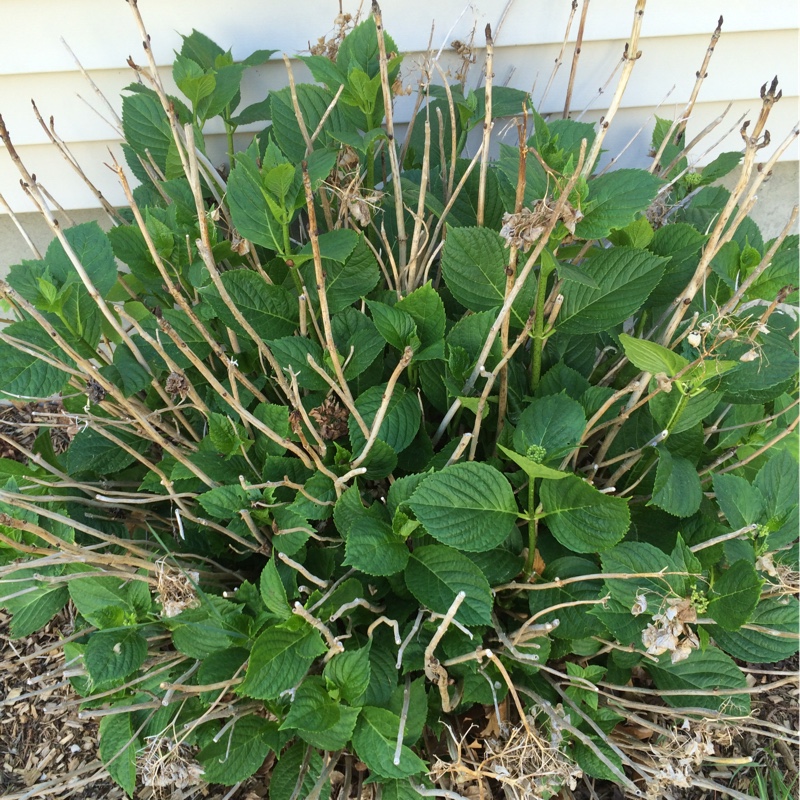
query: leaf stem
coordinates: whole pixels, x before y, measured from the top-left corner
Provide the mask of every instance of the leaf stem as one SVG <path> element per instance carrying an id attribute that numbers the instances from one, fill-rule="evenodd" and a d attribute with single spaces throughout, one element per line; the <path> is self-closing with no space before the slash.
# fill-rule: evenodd
<path id="1" fill-rule="evenodd" d="M 542 353 L 545 339 L 544 334 L 544 311 L 547 283 L 549 276 L 556 266 L 555 261 L 551 258 L 546 257 L 541 260 L 535 305 L 534 329 L 532 337 L 531 390 L 536 391 L 541 375 Z"/>
<path id="2" fill-rule="evenodd" d="M 538 518 L 534 512 L 536 500 L 535 485 L 535 479 L 530 477 L 528 487 L 528 551 L 523 568 L 523 577 L 525 581 L 528 581 L 533 573 L 534 567 L 538 529 Z"/>

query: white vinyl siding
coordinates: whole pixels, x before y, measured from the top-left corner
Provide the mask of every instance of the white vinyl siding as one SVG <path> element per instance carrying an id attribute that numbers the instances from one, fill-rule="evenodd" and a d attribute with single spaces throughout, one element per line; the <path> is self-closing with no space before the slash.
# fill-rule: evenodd
<path id="1" fill-rule="evenodd" d="M 33 97 L 45 121 L 54 116 L 56 128 L 90 177 L 113 204 L 125 204 L 114 175 L 103 165 L 110 160 L 109 149 L 120 159 L 116 133 L 88 105 L 107 113 L 60 41 L 64 38 L 119 113 L 121 90 L 136 78 L 124 62 L 129 54 L 140 65 L 146 60 L 129 5 L 119 0 L 3 0 L 0 40 L 0 110 L 23 160 L 66 209 L 96 208 L 97 202 L 51 145 L 32 112 L 30 102 Z M 760 85 L 778 74 L 784 95 L 769 121 L 773 144 L 780 142 L 798 120 L 798 5 L 791 2 L 753 3 L 749 0 L 650 0 L 646 9 L 640 44 L 641 54 L 606 146 L 612 156 L 644 125 L 644 129 L 619 163 L 626 165 L 645 163 L 654 112 L 670 119 L 681 112 L 690 93 L 719 13 L 725 16 L 722 33 L 689 128 L 690 136 L 720 114 L 730 101 L 734 106 L 708 141 L 717 141 L 743 113 L 758 114 Z M 446 47 L 441 62 L 454 68 L 457 63 L 449 44 L 454 39 L 467 40 L 474 25 L 478 64 L 472 67 L 466 85 L 473 88 L 480 79 L 483 29 L 489 22 L 495 31 L 505 9 L 509 10 L 497 35 L 494 81 L 533 91 L 534 102 L 541 113 L 561 113 L 580 11 L 576 14 L 562 66 L 543 103 L 541 97 L 561 46 L 571 3 L 567 0 L 485 0 L 470 5 L 464 0 L 382 0 L 385 26 L 407 57 L 404 75 L 409 82 L 434 27 L 433 48 Z M 277 49 L 293 56 L 330 31 L 339 0 L 231 0 L 138 0 L 164 80 L 171 86 L 170 64 L 182 34 L 198 28 L 241 59 L 257 48 Z M 634 0 L 593 0 L 590 6 L 572 102 L 572 114 L 594 122 L 603 114 L 614 87 L 597 94 L 620 59 L 633 19 Z M 247 72 L 242 107 L 285 83 L 285 69 L 278 53 L 270 63 Z M 0 153 L 0 191 L 17 213 L 33 208 L 18 185 L 18 175 L 6 153 Z M 737 125 L 704 161 L 723 150 L 742 148 Z M 224 157 L 224 142 L 213 124 L 209 126 L 211 156 L 218 161 Z M 409 115 L 412 103 L 401 100 L 396 111 L 400 122 Z M 310 79 L 303 65 L 293 62 L 297 81 Z M 800 155 L 797 143 L 784 154 L 785 161 L 796 161 Z M 347 12 L 357 9 L 357 0 L 344 0 Z M 242 144 L 257 126 L 242 131 Z"/>

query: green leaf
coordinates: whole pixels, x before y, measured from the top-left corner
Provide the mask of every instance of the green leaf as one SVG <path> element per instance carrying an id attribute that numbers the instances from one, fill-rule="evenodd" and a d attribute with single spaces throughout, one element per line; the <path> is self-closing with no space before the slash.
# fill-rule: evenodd
<path id="1" fill-rule="evenodd" d="M 106 297 L 117 281 L 118 272 L 111 244 L 106 234 L 96 222 L 92 221 L 67 228 L 62 232 L 94 286 L 102 296 Z M 75 267 L 58 239 L 53 239 L 47 250 L 45 261 L 53 278 L 63 286 L 69 281 L 81 282 Z"/>
<path id="2" fill-rule="evenodd" d="M 294 163 L 298 163 L 306 157 L 306 144 L 300 132 L 289 87 L 271 93 L 272 130 L 278 145 L 284 154 Z M 308 132 L 315 131 L 333 103 L 334 97 L 333 93 L 321 87 L 309 84 L 299 84 L 296 88 L 296 97 Z M 332 135 L 347 128 L 341 108 L 337 103 L 326 119 L 315 142 L 315 149 L 325 148 L 332 144 Z"/>
<path id="3" fill-rule="evenodd" d="M 149 164 L 148 152 L 162 171 L 166 168 L 167 155 L 173 140 L 170 124 L 155 92 L 133 85 L 127 88 L 135 93 L 122 99 L 122 127 L 125 140 L 136 154 Z"/>
<path id="4" fill-rule="evenodd" d="M 671 691 L 685 689 L 696 691 L 698 694 L 676 695 L 665 694 L 661 697 L 670 705 L 676 707 L 697 707 L 715 710 L 725 709 L 726 713 L 736 715 L 740 714 L 747 715 L 750 710 L 750 697 L 745 694 L 712 694 L 717 690 L 742 689 L 746 687 L 745 676 L 733 660 L 715 647 L 708 647 L 704 650 L 693 650 L 688 658 L 672 665 L 669 653 L 662 656 L 658 666 L 646 661 L 646 666 L 658 689 Z"/>
<path id="5" fill-rule="evenodd" d="M 373 774 L 384 778 L 401 778 L 427 771 L 427 765 L 405 745 L 401 746 L 399 764 L 394 763 L 397 736 L 400 726 L 400 718 L 387 709 L 367 706 L 362 710 L 353 735 L 353 745 L 360 760 L 364 762 Z"/>
<path id="6" fill-rule="evenodd" d="M 540 478 L 546 478 L 552 480 L 560 480 L 567 477 L 569 473 L 564 472 L 545 466 L 506 448 L 498 444 L 498 449 L 502 452 L 512 461 L 522 468 L 522 469 L 531 479 Z"/>
<path id="7" fill-rule="evenodd" d="M 635 338 L 623 333 L 619 337 L 627 357 L 638 369 L 655 374 L 664 373 L 670 377 L 674 377 L 677 373 L 689 364 L 688 360 L 668 349 L 656 343 L 645 340 Z"/>
<path id="8" fill-rule="evenodd" d="M 413 339 L 417 334 L 416 324 L 410 314 L 381 302 L 368 300 L 367 304 L 370 310 L 373 320 L 380 335 L 393 347 L 402 352 L 406 346 L 412 346 L 415 350 L 419 349 L 419 338 Z"/>
<path id="9" fill-rule="evenodd" d="M 240 510 L 250 508 L 250 499 L 246 490 L 239 485 L 220 486 L 198 495 L 197 500 L 207 514 L 217 519 L 230 519 L 237 516 Z"/>
<path id="10" fill-rule="evenodd" d="M 325 275 L 326 294 L 331 314 L 342 310 L 369 293 L 376 285 L 380 278 L 379 268 L 374 256 L 365 243 L 362 236 L 357 236 L 350 230 L 341 230 L 331 232 L 320 237 L 321 248 L 326 237 L 330 237 L 334 234 L 352 234 L 348 237 L 337 237 L 336 241 L 338 249 L 340 241 L 351 248 L 343 261 L 334 260 L 333 254 L 328 256 L 323 249 L 323 267 Z M 307 263 L 300 267 L 309 297 L 313 303 L 318 303 L 318 297 L 313 263 Z"/>
<path id="11" fill-rule="evenodd" d="M 662 179 L 641 169 L 620 169 L 597 177 L 590 181 L 587 202 L 588 210 L 582 220 L 576 225 L 575 236 L 584 239 L 600 239 L 608 236 L 612 229 L 624 227 L 634 220 L 635 214 L 645 211 L 655 197 L 659 189 L 665 183 Z"/>
<path id="12" fill-rule="evenodd" d="M 394 390 L 378 433 L 378 438 L 390 446 L 396 453 L 400 453 L 411 444 L 420 426 L 421 418 L 419 403 L 415 394 L 408 391 L 405 387 L 397 385 Z M 367 427 L 370 428 L 381 405 L 383 393 L 386 389 L 387 383 L 367 389 L 356 399 L 355 405 Z M 348 428 L 354 453 L 360 454 L 366 442 L 363 432 L 351 415 L 348 420 Z"/>
<path id="13" fill-rule="evenodd" d="M 653 545 L 643 542 L 623 542 L 602 555 L 603 573 L 630 574 L 635 579 L 605 579 L 606 589 L 618 603 L 630 612 L 639 594 L 644 594 L 650 605 L 660 606 L 661 599 L 670 595 L 685 596 L 685 579 L 682 575 L 674 574 L 682 571 L 669 555 Z M 663 577 L 643 577 L 642 573 L 659 573 L 664 572 Z"/>
<path id="14" fill-rule="evenodd" d="M 738 530 L 761 520 L 765 507 L 765 501 L 760 491 L 749 483 L 745 478 L 727 473 L 713 475 L 713 489 L 718 503 L 733 530 Z"/>
<path id="15" fill-rule="evenodd" d="M 649 402 L 648 407 L 656 423 L 660 428 L 669 430 L 671 436 L 690 430 L 713 411 L 720 399 L 717 393 L 708 390 L 704 390 L 687 398 L 678 391 L 667 393 L 661 392 L 652 397 Z M 652 390 L 656 387 L 655 378 L 651 383 Z"/>
<path id="16" fill-rule="evenodd" d="M 619 754 L 601 737 L 592 735 L 588 738 L 610 763 L 617 767 L 617 772 L 610 769 L 607 763 L 601 759 L 593 749 L 582 741 L 574 741 L 571 754 L 578 766 L 591 778 L 618 783 L 624 772 Z"/>
<path id="17" fill-rule="evenodd" d="M 336 655 L 324 665 L 324 677 L 334 683 L 341 693 L 343 700 L 352 705 L 359 705 L 369 685 L 371 676 L 370 653 L 370 644 L 357 650 L 346 651 Z"/>
<path id="18" fill-rule="evenodd" d="M 297 743 L 286 750 L 281 756 L 274 768 L 270 779 L 269 794 L 270 800 L 289 800 L 309 797 L 323 769 L 322 757 L 313 748 L 308 748 L 302 743 Z M 330 782 L 326 781 L 322 788 L 321 797 L 330 797 Z M 298 791 L 298 782 L 300 786 Z"/>
<path id="19" fill-rule="evenodd" d="M 388 576 L 402 571 L 408 562 L 409 552 L 404 540 L 394 532 L 389 524 L 367 517 L 361 517 L 352 524 L 347 535 L 345 565 L 354 567 L 364 573 L 375 576 Z"/>
<path id="20" fill-rule="evenodd" d="M 531 446 L 539 446 L 545 449 L 544 463 L 558 462 L 580 443 L 586 424 L 586 417 L 582 406 L 564 393 L 535 399 L 526 407 L 519 418 L 513 439 L 514 448 L 521 454 L 525 455 Z"/>
<path id="21" fill-rule="evenodd" d="M 446 283 L 456 300 L 471 311 L 487 311 L 503 306 L 507 279 L 506 270 L 508 260 L 508 251 L 502 238 L 494 231 L 487 228 L 455 228 L 448 226 L 448 233 L 442 253 L 442 274 Z M 511 321 L 517 327 L 522 327 L 527 320 L 529 312 L 533 306 L 536 287 L 535 281 L 529 281 L 517 297 L 512 308 Z"/>
<path id="22" fill-rule="evenodd" d="M 147 613 L 150 603 L 149 591 L 146 584 L 139 581 L 128 583 L 122 579 L 114 577 L 106 577 L 90 574 L 90 577 L 71 579 L 68 584 L 70 597 L 81 615 L 91 624 L 99 628 L 110 627 L 109 621 L 115 617 L 114 609 L 118 609 L 134 621 L 139 614 Z M 141 587 L 132 585 L 142 583 Z"/>
<path id="23" fill-rule="evenodd" d="M 701 483 L 695 466 L 686 459 L 673 454 L 665 447 L 658 447 L 658 463 L 652 497 L 648 504 L 656 506 L 674 516 L 685 518 L 693 515 L 699 509 L 703 496 Z"/>
<path id="24" fill-rule="evenodd" d="M 718 625 L 708 626 L 708 631 L 718 646 L 734 658 L 747 662 L 762 663 L 775 663 L 790 657 L 800 649 L 800 638 L 797 634 L 800 626 L 800 605 L 796 598 L 786 595 L 765 598 L 759 602 L 749 620 L 749 625 L 756 628 L 741 628 L 735 631 L 729 631 Z"/>
<path id="25" fill-rule="evenodd" d="M 210 412 L 208 420 L 208 435 L 217 451 L 221 454 L 229 457 L 239 453 L 244 447 L 245 451 L 253 442 L 249 440 L 246 429 L 241 425 L 235 422 L 230 417 L 214 412 Z"/>
<path id="26" fill-rule="evenodd" d="M 467 594 L 456 615 L 456 619 L 467 625 L 487 625 L 491 623 L 492 597 L 488 582 L 479 568 L 460 552 L 441 545 L 426 545 L 416 548 L 411 554 L 404 574 L 407 587 L 418 601 L 436 613 L 445 614 L 460 591 Z"/>
<path id="27" fill-rule="evenodd" d="M 445 332 L 445 311 L 443 301 L 437 292 L 429 282 L 402 298 L 395 304 L 394 308 L 410 315 L 416 325 L 416 329 L 420 342 L 414 353 L 413 361 L 421 361 L 444 357 L 443 343 Z"/>
<path id="28" fill-rule="evenodd" d="M 275 339 L 292 335 L 299 324 L 299 313 L 297 300 L 287 289 L 282 286 L 268 284 L 260 275 L 249 270 L 242 269 L 224 272 L 221 277 L 222 283 L 238 311 L 261 338 L 265 340 Z M 209 301 L 221 320 L 240 335 L 246 335 L 245 331 L 217 290 L 212 284 L 200 291 Z"/>
<path id="29" fill-rule="evenodd" d="M 552 622 L 557 618 L 560 624 L 552 631 L 551 636 L 558 639 L 582 639 L 588 636 L 601 634 L 604 627 L 597 617 L 587 614 L 588 605 L 565 606 L 536 618 L 538 623 Z M 601 580 L 588 580 L 565 584 L 563 587 L 528 592 L 529 609 L 532 615 L 561 604 L 599 599 L 604 590 Z M 541 577 L 545 581 L 550 582 L 557 578 L 561 580 L 586 575 L 598 574 L 597 564 L 587 559 L 571 556 L 567 556 L 550 562 Z"/>
<path id="30" fill-rule="evenodd" d="M 318 632 L 303 621 L 301 625 L 294 624 L 295 618 L 282 625 L 269 628 L 257 638 L 254 644 L 244 681 L 239 687 L 239 692 L 249 697 L 272 700 L 278 698 L 281 694 L 297 685 L 315 658 L 327 652 L 325 646 Z"/>
<path id="31" fill-rule="evenodd" d="M 123 788 L 130 798 L 134 796 L 136 780 L 136 756 L 139 745 L 139 740 L 136 736 L 131 713 L 119 713 L 105 716 L 101 719 L 99 730 L 99 752 L 101 759 L 113 780 Z"/>
<path id="32" fill-rule="evenodd" d="M 713 584 L 709 593 L 708 614 L 721 627 L 730 631 L 736 630 L 748 622 L 759 601 L 763 582 L 752 564 L 745 560 L 739 560 L 724 572 Z"/>
<path id="33" fill-rule="evenodd" d="M 213 69 L 216 63 L 216 59 L 224 54 L 223 49 L 211 39 L 203 33 L 193 29 L 190 35 L 181 35 L 183 42 L 180 53 L 180 55 L 186 59 L 190 59 L 204 69 Z"/>
<path id="34" fill-rule="evenodd" d="M 26 637 L 43 627 L 64 607 L 69 599 L 67 586 L 58 586 L 34 580 L 22 580 L 29 574 L 28 570 L 17 570 L 10 573 L 0 584 L 0 607 L 5 607 L 12 615 L 10 630 L 12 638 L 17 639 Z"/>
<path id="35" fill-rule="evenodd" d="M 701 170 L 701 185 L 705 185 L 713 183 L 725 176 L 735 169 L 743 158 L 743 154 L 739 152 L 726 152 L 720 154 Z"/>
<path id="36" fill-rule="evenodd" d="M 280 749 L 280 740 L 277 730 L 277 724 L 254 714 L 249 714 L 235 721 L 232 728 L 225 732 L 218 741 L 212 741 L 199 751 L 197 758 L 203 767 L 205 781 L 231 786 L 251 776 L 261 767 L 270 751 Z"/>
<path id="37" fill-rule="evenodd" d="M 303 337 L 289 336 L 280 339 L 270 340 L 268 344 L 283 371 L 290 370 L 298 374 L 298 384 L 304 388 L 313 391 L 326 391 L 330 388 L 328 384 L 308 363 L 308 355 L 312 357 L 317 365 L 324 368 L 322 349 L 317 342 Z"/>
<path id="38" fill-rule="evenodd" d="M 570 476 L 560 481 L 543 481 L 540 492 L 540 499 L 545 515 L 545 523 L 552 534 L 561 544 L 576 553 L 595 553 L 607 550 L 619 542 L 630 527 L 630 514 L 627 503 L 623 498 L 616 498 L 604 494 L 577 476 Z"/>
<path id="39" fill-rule="evenodd" d="M 567 282 L 563 289 L 564 301 L 557 325 L 559 332 L 573 334 L 586 334 L 603 332 L 623 322 L 640 309 L 663 275 L 667 259 L 652 255 L 648 251 L 627 247 L 616 247 L 604 250 L 593 256 L 587 265 L 587 270 L 600 288 L 595 289 L 572 282 Z"/>
<path id="40" fill-rule="evenodd" d="M 768 541 L 770 547 L 784 546 L 796 538 L 798 527 L 798 476 L 797 463 L 789 453 L 784 451 L 776 454 L 760 469 L 754 481 L 754 487 L 759 490 L 765 501 L 768 519 L 776 523 L 770 525 L 773 529 Z"/>
<path id="41" fill-rule="evenodd" d="M 219 115 L 225 116 L 226 107 L 238 104 L 237 96 L 240 90 L 241 80 L 246 67 L 242 64 L 226 64 L 215 69 L 213 76 L 215 80 L 214 90 L 199 105 L 198 114 L 203 121 Z"/>
<path id="42" fill-rule="evenodd" d="M 513 530 L 517 519 L 517 505 L 511 485 L 499 471 L 485 463 L 469 462 L 450 466 L 425 478 L 415 491 L 408 504 L 434 539 L 462 550 L 477 552 L 489 550 L 501 544 Z"/>
<path id="43" fill-rule="evenodd" d="M 0 378 L 0 394 L 16 399 L 37 399 L 49 397 L 62 391 L 70 377 L 68 373 L 38 357 L 37 352 L 41 349 L 50 360 L 63 363 L 70 368 L 73 364 L 72 360 L 64 355 L 57 345 L 37 323 L 31 319 L 11 324 L 4 328 L 2 335 L 16 340 L 30 352 L 25 352 L 4 341 L 0 341 L 0 363 L 2 367 Z"/>
<path id="44" fill-rule="evenodd" d="M 312 676 L 303 682 L 296 692 L 288 713 L 281 726 L 281 730 L 288 728 L 296 728 L 311 731 L 325 730 L 335 725 L 339 718 L 339 706 L 328 694 L 325 690 L 322 680 L 316 676 Z"/>
<path id="45" fill-rule="evenodd" d="M 66 455 L 67 468 L 70 474 L 82 473 L 87 471 L 102 475 L 116 474 L 135 461 L 135 456 L 104 436 L 93 428 L 86 428 L 78 433 L 72 441 Z M 142 453 L 148 445 L 148 440 L 137 437 L 115 428 L 114 436 Z"/>
<path id="46" fill-rule="evenodd" d="M 177 55 L 173 64 L 173 79 L 180 90 L 190 101 L 195 109 L 200 101 L 213 93 L 216 85 L 216 80 L 213 73 L 206 73 L 200 65 L 188 58 Z"/>
<path id="47" fill-rule="evenodd" d="M 292 614 L 286 591 L 278 571 L 275 557 L 273 557 L 267 563 L 262 571 L 260 579 L 260 594 L 265 605 L 269 611 L 285 620 L 290 618 Z"/>
<path id="48" fill-rule="evenodd" d="M 84 654 L 84 661 L 90 676 L 95 683 L 101 683 L 126 677 L 139 668 L 146 658 L 147 652 L 147 640 L 134 628 L 126 628 L 119 631 L 103 631 L 93 634 L 88 641 Z"/>

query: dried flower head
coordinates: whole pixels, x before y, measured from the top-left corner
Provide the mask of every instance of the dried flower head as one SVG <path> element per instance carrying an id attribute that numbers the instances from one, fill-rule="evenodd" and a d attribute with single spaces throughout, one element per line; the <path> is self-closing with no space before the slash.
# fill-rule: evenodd
<path id="1" fill-rule="evenodd" d="M 162 607 L 163 616 L 170 618 L 176 616 L 185 610 L 199 606 L 200 602 L 195 589 L 199 579 L 199 573 L 192 571 L 178 571 L 167 566 L 166 561 L 162 560 L 157 563 L 157 590 Z"/>
<path id="2" fill-rule="evenodd" d="M 106 391 L 94 378 L 90 378 L 87 382 L 86 387 L 86 394 L 91 404 L 98 404 L 104 400 L 106 396 Z"/>
<path id="3" fill-rule="evenodd" d="M 145 787 L 152 788 L 155 797 L 173 797 L 176 789 L 180 790 L 196 787 L 203 783 L 203 769 L 192 757 L 189 748 L 163 735 L 149 738 L 149 743 L 140 756 L 142 781 Z"/>
<path id="4" fill-rule="evenodd" d="M 335 440 L 346 434 L 348 430 L 347 423 L 349 413 L 333 394 L 329 394 L 320 406 L 312 409 L 309 414 L 318 424 L 320 436 L 327 441 Z"/>
<path id="5" fill-rule="evenodd" d="M 164 387 L 167 393 L 174 397 L 179 396 L 183 400 L 187 396 L 190 387 L 188 381 L 184 375 L 176 372 L 171 372 L 167 378 Z"/>

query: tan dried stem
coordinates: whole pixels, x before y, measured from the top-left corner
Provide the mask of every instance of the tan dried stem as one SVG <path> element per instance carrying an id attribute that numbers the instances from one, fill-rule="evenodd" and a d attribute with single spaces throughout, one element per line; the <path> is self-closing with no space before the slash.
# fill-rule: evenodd
<path id="1" fill-rule="evenodd" d="M 562 118 L 567 119 L 569 115 L 572 95 L 582 44 L 589 4 L 589 0 L 584 0 L 581 12 L 577 36 L 570 70 L 570 74 L 566 92 L 564 108 Z M 573 2 L 567 28 L 567 33 L 565 37 L 565 43 L 571 26 L 575 11 L 576 3 Z M 561 62 L 557 60 L 556 70 Z M 562 45 L 562 54 L 564 49 Z"/>
<path id="2" fill-rule="evenodd" d="M 481 162 L 480 167 L 476 218 L 478 227 L 482 227 L 484 222 L 486 191 L 486 185 L 489 162 L 489 148 L 491 133 L 493 127 L 492 104 L 494 42 L 492 36 L 491 27 L 487 24 L 485 30 L 486 47 L 485 66 L 486 83 L 485 90 L 485 109 L 482 136 Z"/>

